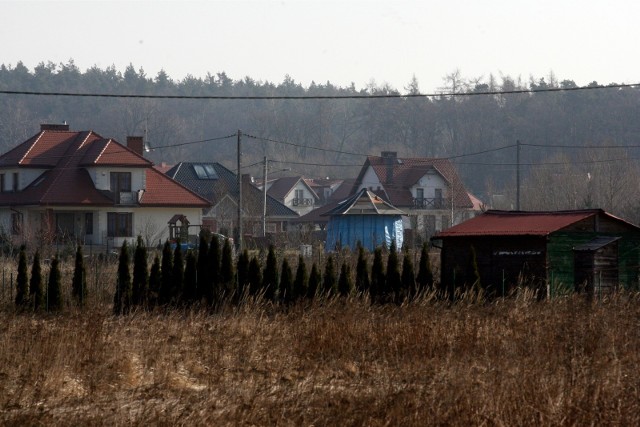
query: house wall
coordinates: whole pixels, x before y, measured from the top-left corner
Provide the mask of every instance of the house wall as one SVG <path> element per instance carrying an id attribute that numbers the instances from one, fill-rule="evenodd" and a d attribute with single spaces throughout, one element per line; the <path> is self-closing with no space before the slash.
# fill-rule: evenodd
<path id="1" fill-rule="evenodd" d="M 96 189 L 110 191 L 110 172 L 131 172 L 131 190 L 134 192 L 146 188 L 146 174 L 144 168 L 134 168 L 112 167 L 92 167 L 87 169 Z"/>
<path id="2" fill-rule="evenodd" d="M 300 215 L 304 215 L 314 209 L 315 201 L 314 195 L 310 192 L 308 187 L 301 180 L 297 183 L 285 197 L 283 201 L 284 204 L 295 211 Z M 296 196 L 296 190 L 302 190 L 303 192 L 302 203 L 301 201 L 295 202 Z M 305 203 L 309 200 L 308 204 Z"/>
<path id="3" fill-rule="evenodd" d="M 417 183 L 410 188 L 413 197 L 416 198 L 417 196 L 417 189 L 421 187 L 424 191 L 424 198 L 435 198 L 435 189 L 442 189 L 442 197 L 445 198 L 449 197 L 448 194 L 448 184 L 442 176 L 434 171 L 434 173 L 425 174 Z"/>
<path id="4" fill-rule="evenodd" d="M 362 182 L 356 192 L 364 188 L 369 189 L 373 191 L 377 191 L 379 187 L 380 188 L 384 187 L 380 181 L 377 175 L 371 166 L 369 166 L 366 171 L 362 179 Z"/>
<path id="5" fill-rule="evenodd" d="M 28 186 L 34 181 L 43 173 L 47 170 L 46 169 L 26 168 L 11 168 L 0 170 L 0 174 L 1 173 L 5 175 L 5 187 L 2 191 L 13 191 L 13 181 L 14 173 L 18 173 L 18 189 L 22 190 Z"/>

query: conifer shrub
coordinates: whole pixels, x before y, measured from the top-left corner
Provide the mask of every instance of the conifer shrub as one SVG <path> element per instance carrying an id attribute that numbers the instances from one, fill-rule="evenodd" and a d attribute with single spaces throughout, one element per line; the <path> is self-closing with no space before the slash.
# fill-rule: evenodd
<path id="1" fill-rule="evenodd" d="M 30 295 L 28 273 L 26 253 L 26 249 L 24 245 L 22 245 L 19 252 L 18 261 L 18 269 L 16 281 L 16 290 L 15 303 L 18 308 L 24 309 L 30 306 Z"/>
<path id="2" fill-rule="evenodd" d="M 129 249 L 126 240 L 125 240 L 122 245 L 119 258 L 116 291 L 114 297 L 113 311 L 115 315 L 129 314 L 131 307 L 131 301 L 132 289 L 131 276 L 129 262 Z"/>
<path id="3" fill-rule="evenodd" d="M 416 293 L 414 265 L 412 260 L 411 255 L 407 248 L 404 252 L 402 268 L 401 283 L 402 283 L 401 290 L 400 300 L 403 300 L 407 298 L 411 299 L 415 298 Z"/>
<path id="4" fill-rule="evenodd" d="M 180 240 L 177 240 L 175 248 L 173 252 L 173 267 L 171 275 L 172 283 L 170 295 L 170 303 L 175 305 L 181 300 L 184 286 L 184 260 Z"/>
<path id="5" fill-rule="evenodd" d="M 431 291 L 433 288 L 434 281 L 429 258 L 428 243 L 424 242 L 422 246 L 419 264 L 419 269 L 418 274 L 416 278 L 417 286 L 417 290 L 418 294 Z"/>
<path id="6" fill-rule="evenodd" d="M 358 248 L 358 257 L 356 267 L 356 280 L 355 285 L 357 292 L 362 293 L 369 291 L 370 287 L 369 269 L 366 254 L 364 249 L 359 243 Z"/>
<path id="7" fill-rule="evenodd" d="M 173 266 L 173 254 L 171 250 L 170 242 L 167 240 L 163 246 L 161 264 L 161 282 L 159 296 L 159 304 L 165 305 L 170 303 L 172 294 L 173 280 L 172 282 Z"/>
<path id="8" fill-rule="evenodd" d="M 148 302 L 149 284 L 149 277 L 147 255 L 147 250 L 142 237 L 138 235 L 134 255 L 134 259 L 132 283 L 132 304 L 136 306 L 146 306 Z"/>
<path id="9" fill-rule="evenodd" d="M 278 281 L 278 274 L 277 259 L 275 253 L 275 249 L 273 245 L 270 245 L 268 251 L 265 268 L 264 267 L 262 286 L 265 297 L 267 300 L 274 301 L 277 295 Z"/>
<path id="10" fill-rule="evenodd" d="M 235 301 L 237 303 L 248 294 L 249 278 L 249 266 L 250 262 L 248 252 L 245 248 L 238 257 L 236 270 L 237 278 L 237 289 Z"/>
<path id="11" fill-rule="evenodd" d="M 296 274 L 294 282 L 293 292 L 293 296 L 294 300 L 298 300 L 305 297 L 307 294 L 308 281 L 309 279 L 305 262 L 304 257 L 300 255 L 298 259 L 298 265 L 296 270 Z"/>
<path id="12" fill-rule="evenodd" d="M 221 286 L 225 296 L 227 299 L 231 298 L 235 295 L 236 289 L 233 255 L 231 244 L 229 239 L 225 239 L 222 250 L 220 269 L 220 278 Z"/>
<path id="13" fill-rule="evenodd" d="M 210 233 L 206 230 L 202 229 L 200 233 L 199 238 L 197 265 L 197 289 L 196 293 L 198 301 L 199 300 L 205 299 L 207 295 L 206 289 L 209 284 L 208 274 L 209 274 L 208 258 L 209 250 L 208 242 Z"/>
<path id="14" fill-rule="evenodd" d="M 392 299 L 398 302 L 402 297 L 402 287 L 397 248 L 395 240 L 392 240 L 388 256 L 387 267 L 386 286 L 384 287 L 383 298 L 386 302 Z"/>
<path id="15" fill-rule="evenodd" d="M 197 258 L 192 250 L 188 250 L 186 254 L 184 277 L 184 287 L 182 295 L 182 300 L 185 305 L 192 305 L 197 299 Z"/>
<path id="16" fill-rule="evenodd" d="M 208 266 L 209 267 L 204 290 L 207 301 L 209 305 L 218 306 L 220 303 L 222 292 L 219 285 L 220 283 L 220 261 L 221 257 L 220 250 L 220 242 L 217 235 L 213 234 L 209 244 L 208 259 L 209 259 Z"/>
<path id="17" fill-rule="evenodd" d="M 374 252 L 374 258 L 372 264 L 370 294 L 372 303 L 377 303 L 381 302 L 386 286 L 386 276 L 382 256 L 382 247 L 377 247 Z"/>
<path id="18" fill-rule="evenodd" d="M 161 275 L 161 269 L 160 258 L 156 255 L 152 263 L 149 276 L 149 285 L 148 308 L 152 309 L 158 305 L 160 300 L 161 282 L 162 284 Z"/>
<path id="19" fill-rule="evenodd" d="M 313 300 L 317 295 L 320 287 L 322 283 L 322 279 L 320 271 L 316 263 L 314 262 L 310 271 L 306 297 L 310 300 Z"/>
<path id="20" fill-rule="evenodd" d="M 257 296 L 260 291 L 262 282 L 262 274 L 260 264 L 257 257 L 253 256 L 249 264 L 248 271 L 249 295 L 253 296 Z"/>
<path id="21" fill-rule="evenodd" d="M 46 300 L 46 307 L 48 312 L 58 312 L 62 310 L 63 304 L 61 282 L 61 273 L 59 267 L 59 261 L 57 256 L 52 259 L 48 280 Z"/>
<path id="22" fill-rule="evenodd" d="M 351 269 L 345 259 L 342 264 L 339 278 L 338 283 L 338 292 L 340 296 L 345 297 L 349 296 L 353 290 L 353 284 L 351 276 Z"/>
<path id="23" fill-rule="evenodd" d="M 325 268 L 323 276 L 322 288 L 322 292 L 323 296 L 328 296 L 336 292 L 337 283 L 336 270 L 333 255 L 330 253 L 326 260 L 325 264 Z"/>
<path id="24" fill-rule="evenodd" d="M 33 259 L 30 281 L 30 289 L 32 296 L 34 311 L 41 311 L 46 309 L 46 293 L 42 276 L 41 264 L 40 259 L 40 253 L 37 249 Z"/>
<path id="25" fill-rule="evenodd" d="M 87 287 L 86 270 L 84 264 L 84 258 L 82 248 L 82 246 L 78 245 L 76 252 L 74 270 L 72 281 L 72 297 L 77 307 L 82 307 L 85 305 L 87 296 Z"/>
<path id="26" fill-rule="evenodd" d="M 280 298 L 284 304 L 289 304 L 294 301 L 293 280 L 292 270 L 286 257 L 283 257 L 281 268 L 279 287 L 280 293 Z"/>

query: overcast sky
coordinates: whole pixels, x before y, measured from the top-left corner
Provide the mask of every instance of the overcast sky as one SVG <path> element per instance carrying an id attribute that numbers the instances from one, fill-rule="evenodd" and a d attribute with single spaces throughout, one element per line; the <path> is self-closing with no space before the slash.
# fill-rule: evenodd
<path id="1" fill-rule="evenodd" d="M 0 0 L 0 63 L 15 65 L 19 60 L 31 69 L 40 62 L 66 63 L 71 57 L 82 71 L 94 65 L 103 68 L 113 65 L 121 72 L 130 63 L 154 77 L 162 68 L 176 81 L 189 74 L 199 77 L 224 71 L 235 80 L 249 76 L 256 80 L 280 83 L 286 74 L 307 87 L 311 81 L 363 88 L 372 81 L 379 85 L 386 82 L 401 92 L 415 74 L 422 92 L 431 92 L 443 86 L 443 77 L 457 69 L 467 78 L 507 75 L 524 78 L 547 76 L 552 69 L 559 80 L 571 79 L 581 86 L 595 80 L 602 84 L 639 82 L 640 1 L 507 0 L 383 1 L 328 0 L 184 1 L 14 1 Z"/>

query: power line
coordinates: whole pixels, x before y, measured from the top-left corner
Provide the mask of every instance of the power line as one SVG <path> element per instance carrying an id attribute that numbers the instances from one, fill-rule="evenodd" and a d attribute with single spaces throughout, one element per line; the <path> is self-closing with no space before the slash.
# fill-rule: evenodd
<path id="1" fill-rule="evenodd" d="M 433 93 L 402 94 L 398 93 L 378 94 L 319 95 L 301 95 L 245 96 L 223 95 L 155 95 L 133 94 L 116 94 L 81 92 L 61 92 L 13 90 L 0 90 L 0 94 L 11 95 L 46 96 L 77 97 L 118 98 L 143 99 L 168 99 L 191 100 L 308 100 L 315 99 L 319 100 L 362 99 L 422 98 L 455 97 L 486 96 L 563 92 L 609 89 L 634 88 L 640 86 L 640 82 L 630 84 L 621 84 L 557 88 L 529 89 L 522 89 L 502 91 L 447 92 Z"/>

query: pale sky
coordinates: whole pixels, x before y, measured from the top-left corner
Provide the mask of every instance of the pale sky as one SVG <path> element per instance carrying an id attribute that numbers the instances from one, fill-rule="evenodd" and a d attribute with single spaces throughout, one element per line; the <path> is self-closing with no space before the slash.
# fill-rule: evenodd
<path id="1" fill-rule="evenodd" d="M 595 80 L 601 83 L 640 83 L 640 2 L 621 0 L 598 1 L 592 0 L 452 0 L 380 1 L 330 0 L 136 1 L 0 1 L 0 63 L 13 66 L 20 60 L 31 70 L 40 62 L 66 63 L 71 57 L 82 71 L 94 65 L 104 69 L 112 64 L 122 73 L 130 62 L 154 78 L 162 68 L 176 81 L 189 74 L 200 77 L 224 71 L 235 81 L 247 76 L 260 81 L 281 82 L 287 74 L 307 87 L 311 81 L 347 86 L 353 82 L 359 90 L 372 81 L 379 85 L 387 83 L 402 92 L 415 74 L 422 92 L 430 93 L 443 86 L 443 77 L 457 69 L 467 78 L 507 75 L 527 81 L 530 76 L 546 77 L 552 69 L 559 80 L 571 79 L 581 86 Z"/>

